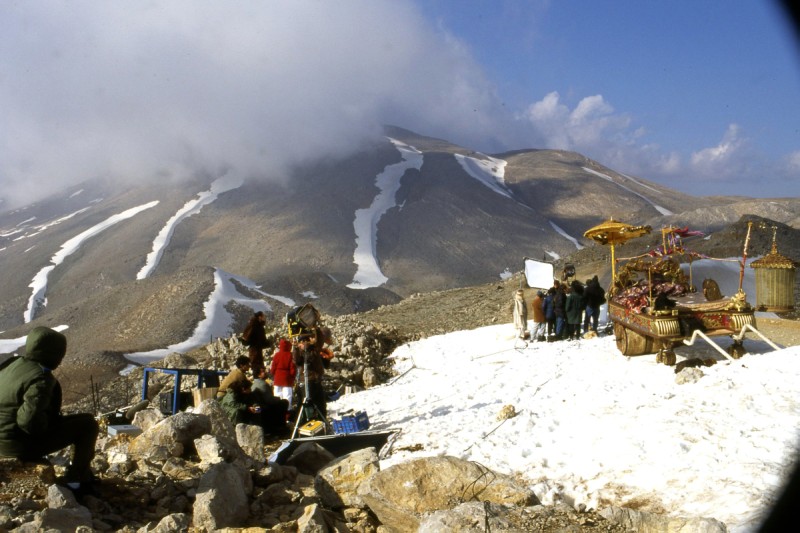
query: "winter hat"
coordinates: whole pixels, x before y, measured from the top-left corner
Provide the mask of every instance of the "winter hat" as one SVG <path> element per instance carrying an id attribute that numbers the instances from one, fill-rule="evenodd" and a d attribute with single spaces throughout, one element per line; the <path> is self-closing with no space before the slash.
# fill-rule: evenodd
<path id="1" fill-rule="evenodd" d="M 38 326 L 29 333 L 26 340 L 26 358 L 37 362 L 48 369 L 53 370 L 58 367 L 66 353 L 67 341 L 66 337 L 62 334 L 52 329 L 42 326 Z"/>

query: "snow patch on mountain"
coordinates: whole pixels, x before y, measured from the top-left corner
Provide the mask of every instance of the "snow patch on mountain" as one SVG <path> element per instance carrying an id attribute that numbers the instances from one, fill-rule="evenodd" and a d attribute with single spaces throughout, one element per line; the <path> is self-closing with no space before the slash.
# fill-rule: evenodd
<path id="1" fill-rule="evenodd" d="M 622 184 L 615 182 L 612 177 L 594 170 L 587 167 L 581 167 L 584 171 L 602 178 L 612 183 L 641 198 L 651 205 L 663 215 L 673 215 L 674 213 L 663 207 L 658 205 L 645 196 L 637 192 Z M 644 186 L 637 181 L 630 178 L 629 179 L 640 185 Z M 653 187 L 647 187 L 651 189 Z"/>
<path id="2" fill-rule="evenodd" d="M 243 182 L 240 178 L 229 175 L 225 175 L 212 182 L 210 190 L 199 193 L 196 198 L 188 202 L 171 217 L 153 241 L 153 249 L 147 256 L 145 264 L 137 274 L 136 279 L 141 280 L 150 276 L 158 265 L 163 254 L 170 242 L 177 225 L 187 218 L 200 212 L 204 206 L 212 203 L 223 193 L 241 186 Z"/>
<path id="3" fill-rule="evenodd" d="M 485 160 L 459 154 L 455 154 L 456 159 L 467 174 L 498 194 L 513 199 L 512 195 L 506 188 L 504 177 L 504 173 L 507 162 L 503 160 L 484 155 Z"/>
<path id="4" fill-rule="evenodd" d="M 234 281 L 241 285 L 260 293 L 266 295 L 254 282 L 246 278 L 217 269 L 214 274 L 215 288 L 204 305 L 204 318 L 197 325 L 191 337 L 184 341 L 167 347 L 146 352 L 137 352 L 124 355 L 128 360 L 143 365 L 163 358 L 173 352 L 185 353 L 208 343 L 216 337 L 227 337 L 231 335 L 234 318 L 225 308 L 231 301 L 252 308 L 254 312 L 260 311 L 267 312 L 272 310 L 271 306 L 261 299 L 243 296 L 237 289 Z"/>
<path id="5" fill-rule="evenodd" d="M 85 207 L 48 223 L 33 227 L 34 232 L 25 234 L 14 239 L 15 242 L 26 238 L 30 238 L 34 236 L 38 235 L 48 229 L 74 217 L 75 216 L 84 212 L 88 211 L 91 207 Z"/>
<path id="6" fill-rule="evenodd" d="M 127 210 L 121 213 L 114 215 L 65 242 L 57 253 L 51 259 L 51 264 L 41 269 L 34 277 L 29 287 L 34 289 L 23 317 L 26 324 L 35 318 L 36 311 L 47 305 L 46 293 L 48 276 L 53 269 L 80 248 L 84 242 L 120 222 L 130 218 L 143 211 L 151 208 L 158 204 L 157 200 Z"/>
<path id="7" fill-rule="evenodd" d="M 642 187 L 645 188 L 649 189 L 656 193 L 661 193 L 658 190 L 628 175 L 620 173 L 620 175 Z"/>
<path id="8" fill-rule="evenodd" d="M 579 243 L 575 238 L 570 235 L 564 230 L 552 221 L 548 221 L 551 226 L 558 233 L 573 243 L 579 251 L 585 247 Z M 552 252 L 547 252 L 550 253 Z"/>
<path id="9" fill-rule="evenodd" d="M 354 227 L 356 235 L 356 245 L 354 253 L 354 262 L 357 268 L 353 281 L 347 286 L 354 289 L 362 289 L 379 286 L 389 280 L 382 272 L 378 263 L 376 248 L 377 244 L 377 225 L 382 216 L 390 209 L 396 206 L 396 194 L 400 187 L 402 177 L 408 169 L 414 168 L 418 170 L 422 167 L 423 153 L 413 147 L 395 139 L 389 138 L 390 142 L 398 149 L 403 159 L 399 162 L 385 167 L 382 173 L 376 177 L 376 185 L 379 191 L 369 208 L 356 210 L 355 214 Z"/>

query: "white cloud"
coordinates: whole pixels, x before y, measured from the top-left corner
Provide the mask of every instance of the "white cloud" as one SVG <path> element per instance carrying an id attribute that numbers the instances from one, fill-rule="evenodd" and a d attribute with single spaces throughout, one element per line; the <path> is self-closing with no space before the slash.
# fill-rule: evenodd
<path id="1" fill-rule="evenodd" d="M 753 181 L 757 173 L 797 179 L 797 154 L 788 156 L 783 167 L 743 156 L 750 150 L 743 132 L 733 126 L 718 145 L 683 155 L 646 142 L 647 130 L 598 93 L 569 104 L 553 91 L 521 112 L 509 109 L 465 44 L 423 18 L 413 0 L 326 2 L 303 0 L 242 1 L 234 3 L 200 0 L 120 3 L 91 0 L 32 0 L 25 2 L 0 2 L 0 124 L 0 190 L 8 206 L 32 200 L 38 194 L 94 177 L 135 180 L 178 180 L 198 173 L 282 180 L 291 167 L 310 158 L 344 155 L 367 137 L 377 136 L 381 124 L 393 124 L 489 153 L 522 148 L 553 148 L 577 151 L 625 173 L 670 184 L 702 176 Z"/>
<path id="2" fill-rule="evenodd" d="M 580 151 L 588 154 L 609 151 L 619 142 L 626 142 L 640 135 L 641 131 L 630 131 L 630 118 L 623 114 L 616 114 L 613 108 L 600 94 L 582 98 L 573 110 L 563 103 L 558 92 L 551 92 L 538 102 L 531 104 L 522 116 L 544 141 L 545 146 L 549 148 Z"/>
<path id="3" fill-rule="evenodd" d="M 716 145 L 697 150 L 685 156 L 675 151 L 666 151 L 656 144 L 643 142 L 647 132 L 640 126 L 634 126 L 632 119 L 627 114 L 615 112 L 613 107 L 601 94 L 582 98 L 572 110 L 556 92 L 552 92 L 530 106 L 517 119 L 530 129 L 529 136 L 540 140 L 542 147 L 575 151 L 594 159 L 611 168 L 624 173 L 652 180 L 691 194 L 736 194 L 758 196 L 787 194 L 786 184 L 800 182 L 800 151 L 787 155 L 781 164 L 770 161 L 755 149 L 738 124 L 730 124 Z"/>
<path id="4" fill-rule="evenodd" d="M 694 170 L 701 174 L 711 176 L 729 172 L 731 162 L 740 157 L 741 152 L 745 145 L 745 141 L 741 138 L 739 125 L 734 124 L 730 124 L 722 139 L 716 146 L 703 149 L 695 152 L 691 155 L 690 162 Z"/>
<path id="5" fill-rule="evenodd" d="M 33 1 L 21 3 L 0 2 L 0 108 L 4 110 L 0 138 L 0 181 L 5 196 L 28 201 L 34 192 L 98 176 L 120 179 L 178 179 L 200 172 L 276 178 L 301 160 L 344 153 L 363 139 L 379 133 L 380 124 L 393 123 L 429 134 L 473 130 L 475 139 L 497 128 L 493 88 L 461 43 L 429 26 L 411 1 L 376 2 L 361 0 L 338 3 L 288 0 L 227 2 L 188 0 L 152 3 Z"/>

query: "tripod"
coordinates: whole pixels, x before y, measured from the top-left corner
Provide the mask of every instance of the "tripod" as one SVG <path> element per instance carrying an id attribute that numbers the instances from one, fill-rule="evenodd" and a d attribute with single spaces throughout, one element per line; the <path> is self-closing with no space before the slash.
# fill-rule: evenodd
<path id="1" fill-rule="evenodd" d="M 310 400 L 310 390 L 308 378 L 309 367 L 308 358 L 308 351 L 304 349 L 303 355 L 304 357 L 304 396 L 303 401 L 298 410 L 297 418 L 291 435 L 291 439 L 295 438 L 300 426 L 312 420 L 318 420 L 322 421 L 327 435 L 329 427 L 325 416 L 323 416 L 318 407 Z"/>

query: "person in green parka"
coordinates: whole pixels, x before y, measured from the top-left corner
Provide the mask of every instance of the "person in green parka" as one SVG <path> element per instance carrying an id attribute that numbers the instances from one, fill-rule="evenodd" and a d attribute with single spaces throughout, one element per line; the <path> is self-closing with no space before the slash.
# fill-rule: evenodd
<path id="1" fill-rule="evenodd" d="M 254 402 L 251 396 L 251 385 L 248 380 L 232 382 L 220 402 L 220 404 L 230 420 L 235 424 L 243 423 L 250 424 L 258 424 L 260 420 L 260 416 L 261 410 Z"/>
<path id="2" fill-rule="evenodd" d="M 63 481 L 72 489 L 78 489 L 94 480 L 90 465 L 95 452 L 95 445 L 99 430 L 98 423 L 91 414 L 85 413 L 61 415 L 62 393 L 60 384 L 52 372 L 60 365 L 66 353 L 67 340 L 64 335 L 52 329 L 40 326 L 33 329 L 27 336 L 25 354 L 20 357 L 13 357 L 0 364 L 0 455 L 18 458 L 25 461 L 37 461 L 49 454 L 73 445 L 72 461 L 67 468 Z"/>
<path id="3" fill-rule="evenodd" d="M 582 284 L 576 280 L 573 280 L 568 290 L 565 306 L 565 310 L 567 319 L 567 337 L 572 340 L 576 340 L 580 338 L 580 333 L 581 323 L 583 319 L 583 313 L 585 306 L 585 301 L 583 295 L 584 290 Z"/>

